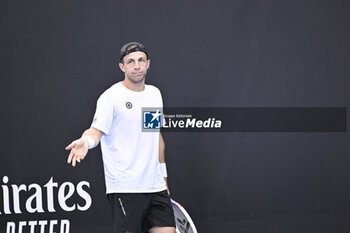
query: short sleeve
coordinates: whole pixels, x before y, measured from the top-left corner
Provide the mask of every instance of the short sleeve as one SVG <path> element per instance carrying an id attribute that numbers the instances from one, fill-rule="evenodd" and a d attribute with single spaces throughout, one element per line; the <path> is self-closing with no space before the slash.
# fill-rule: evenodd
<path id="1" fill-rule="evenodd" d="M 160 106 L 159 107 L 163 108 L 163 101 L 161 93 L 159 89 L 157 88 L 159 95 L 160 102 Z"/>
<path id="2" fill-rule="evenodd" d="M 102 94 L 99 98 L 97 102 L 96 112 L 95 113 L 93 121 L 91 127 L 95 128 L 103 132 L 104 134 L 108 135 L 112 126 L 113 120 L 115 117 L 115 112 L 116 114 L 115 107 L 115 101 L 113 101 L 113 96 L 109 89 L 107 91 Z"/>

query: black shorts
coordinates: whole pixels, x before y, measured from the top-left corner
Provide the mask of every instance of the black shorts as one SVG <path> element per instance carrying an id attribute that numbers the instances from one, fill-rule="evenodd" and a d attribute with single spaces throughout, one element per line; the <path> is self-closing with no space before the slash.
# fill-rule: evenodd
<path id="1" fill-rule="evenodd" d="M 113 226 L 113 233 L 135 233 L 148 232 L 148 230 L 154 227 L 175 227 L 175 222 L 174 215 L 169 195 L 168 196 L 167 190 L 155 193 L 119 193 L 107 194 L 107 197 L 112 208 L 114 225 Z"/>

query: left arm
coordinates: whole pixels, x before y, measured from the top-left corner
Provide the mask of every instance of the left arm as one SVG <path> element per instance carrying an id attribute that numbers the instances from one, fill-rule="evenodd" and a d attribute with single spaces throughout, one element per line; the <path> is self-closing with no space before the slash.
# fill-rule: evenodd
<path id="1" fill-rule="evenodd" d="M 161 166 L 165 166 L 165 143 L 161 133 L 160 132 L 159 141 L 159 162 L 163 165 Z M 164 179 L 167 187 L 167 191 L 170 196 L 170 193 L 167 180 L 167 176 L 168 175 L 164 174 Z M 165 168 L 165 172 L 166 174 L 166 170 Z"/>

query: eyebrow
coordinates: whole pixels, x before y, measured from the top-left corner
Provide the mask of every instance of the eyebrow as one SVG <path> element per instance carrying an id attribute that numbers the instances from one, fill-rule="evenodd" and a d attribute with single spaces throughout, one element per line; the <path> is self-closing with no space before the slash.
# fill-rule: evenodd
<path id="1" fill-rule="evenodd" d="M 134 60 L 136 59 L 131 58 L 127 59 L 126 62 L 136 61 Z M 141 57 L 136 60 L 147 60 L 147 58 L 143 57 Z"/>

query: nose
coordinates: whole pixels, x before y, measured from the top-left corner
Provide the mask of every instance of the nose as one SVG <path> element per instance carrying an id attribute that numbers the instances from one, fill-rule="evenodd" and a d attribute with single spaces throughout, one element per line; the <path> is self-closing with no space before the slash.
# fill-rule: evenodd
<path id="1" fill-rule="evenodd" d="M 140 70 L 140 64 L 137 60 L 137 62 L 135 62 L 135 64 L 134 68 L 138 70 L 139 68 Z"/>

